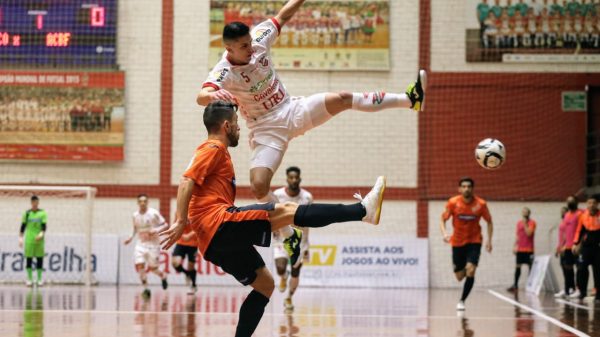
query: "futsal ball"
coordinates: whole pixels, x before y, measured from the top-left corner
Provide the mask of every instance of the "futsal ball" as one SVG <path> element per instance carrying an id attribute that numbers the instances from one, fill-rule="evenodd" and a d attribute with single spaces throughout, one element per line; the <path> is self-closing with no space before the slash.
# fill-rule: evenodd
<path id="1" fill-rule="evenodd" d="M 478 163 L 484 168 L 492 170 L 497 169 L 505 162 L 506 158 L 506 150 L 504 145 L 498 139 L 488 138 L 481 141 L 477 146 L 475 150 L 475 157 Z"/>

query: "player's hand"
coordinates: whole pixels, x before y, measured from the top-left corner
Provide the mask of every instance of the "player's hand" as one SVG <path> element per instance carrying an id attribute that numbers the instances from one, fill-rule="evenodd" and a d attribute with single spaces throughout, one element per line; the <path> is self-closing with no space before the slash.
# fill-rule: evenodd
<path id="1" fill-rule="evenodd" d="M 220 89 L 209 94 L 210 100 L 211 102 L 218 101 L 223 101 L 232 103 L 237 104 L 237 100 L 234 95 L 230 93 L 230 92 L 224 89 Z"/>
<path id="2" fill-rule="evenodd" d="M 21 237 L 19 237 L 19 247 L 22 248 L 23 246 L 23 238 Z"/>
<path id="3" fill-rule="evenodd" d="M 492 243 L 489 241 L 487 241 L 486 245 L 486 249 L 488 253 L 491 253 L 492 251 Z"/>
<path id="4" fill-rule="evenodd" d="M 43 239 L 44 235 L 43 233 L 39 233 L 35 238 L 35 241 L 39 241 Z"/>
<path id="5" fill-rule="evenodd" d="M 302 261 L 303 259 L 303 263 L 309 263 L 310 257 L 309 251 L 308 249 L 304 251 Z"/>
<path id="6" fill-rule="evenodd" d="M 513 251 L 512 249 L 513 254 L 517 254 L 518 250 L 516 244 L 514 247 L 513 245 Z"/>
<path id="7" fill-rule="evenodd" d="M 133 237 L 130 237 L 124 241 L 124 245 L 128 245 L 130 242 L 131 244 L 132 238 Z"/>
<path id="8" fill-rule="evenodd" d="M 165 228 L 158 234 L 163 237 L 164 237 L 160 243 L 164 250 L 168 250 L 171 246 L 175 244 L 178 239 L 182 236 L 185 227 L 189 222 L 187 218 L 185 219 L 177 219 L 169 228 Z"/>
<path id="9" fill-rule="evenodd" d="M 452 236 L 446 233 L 444 233 L 443 237 L 443 241 L 447 243 L 450 243 L 451 237 Z"/>
<path id="10" fill-rule="evenodd" d="M 577 244 L 579 245 L 573 245 L 572 249 L 572 253 L 575 255 L 579 255 L 581 247 L 581 244 Z"/>

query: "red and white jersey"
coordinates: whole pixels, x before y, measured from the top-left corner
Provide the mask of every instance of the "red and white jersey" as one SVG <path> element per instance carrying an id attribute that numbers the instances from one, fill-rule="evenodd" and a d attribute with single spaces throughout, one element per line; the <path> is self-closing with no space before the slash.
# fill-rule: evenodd
<path id="1" fill-rule="evenodd" d="M 307 205 L 313 203 L 313 197 L 311 193 L 304 189 L 300 188 L 299 194 L 295 196 L 291 196 L 286 192 L 286 188 L 282 187 L 274 191 L 274 195 L 278 198 L 279 202 L 283 203 L 288 202 L 292 202 L 301 205 Z"/>
<path id="2" fill-rule="evenodd" d="M 134 212 L 133 217 L 133 223 L 137 232 L 139 236 L 138 244 L 148 244 L 159 245 L 160 241 L 159 240 L 158 234 L 151 233 L 152 230 L 159 227 L 165 223 L 165 219 L 163 217 L 156 209 L 148 207 L 145 213 L 141 213 L 138 211 Z"/>
<path id="3" fill-rule="evenodd" d="M 280 26 L 275 17 L 262 22 L 250 31 L 254 53 L 248 65 L 232 65 L 228 59 L 228 52 L 224 53 L 221 59 L 210 72 L 208 77 L 202 87 L 212 87 L 217 90 L 224 89 L 230 92 L 237 98 L 242 116 L 247 120 L 256 118 L 275 111 L 290 100 L 290 95 L 274 69 L 270 54 L 270 50 L 280 31 Z"/>

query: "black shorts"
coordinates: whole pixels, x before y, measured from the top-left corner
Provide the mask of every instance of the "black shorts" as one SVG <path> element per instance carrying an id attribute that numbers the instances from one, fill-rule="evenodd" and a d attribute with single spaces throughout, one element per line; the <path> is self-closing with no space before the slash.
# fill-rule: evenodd
<path id="1" fill-rule="evenodd" d="M 454 268 L 454 272 L 458 272 L 464 269 L 467 263 L 470 263 L 476 266 L 478 265 L 481 249 L 481 244 L 477 243 L 478 244 L 472 243 L 474 244 L 467 244 L 463 246 L 457 247 L 452 247 L 452 257 Z"/>
<path id="2" fill-rule="evenodd" d="M 560 256 L 560 260 L 561 266 L 572 266 L 576 264 L 576 258 L 573 253 L 571 249 L 565 249 Z"/>
<path id="3" fill-rule="evenodd" d="M 534 257 L 533 253 L 525 252 L 517 252 L 516 255 L 516 264 L 519 265 L 524 264 L 531 265 L 533 262 Z"/>
<path id="4" fill-rule="evenodd" d="M 198 250 L 196 246 L 188 246 L 184 245 L 176 244 L 172 254 L 172 256 L 178 256 L 182 258 L 183 260 L 187 256 L 189 262 L 195 263 L 196 259 L 197 253 Z"/>
<path id="5" fill-rule="evenodd" d="M 271 239 L 271 225 L 268 216 L 268 211 L 274 210 L 274 203 L 251 205 L 239 208 L 232 207 L 226 211 L 232 214 L 226 222 L 222 223 L 213 237 L 204 255 L 205 259 L 220 267 L 227 273 L 235 277 L 237 281 L 244 285 L 252 284 L 257 277 L 256 270 L 265 266 L 263 259 L 254 246 L 269 247 Z"/>

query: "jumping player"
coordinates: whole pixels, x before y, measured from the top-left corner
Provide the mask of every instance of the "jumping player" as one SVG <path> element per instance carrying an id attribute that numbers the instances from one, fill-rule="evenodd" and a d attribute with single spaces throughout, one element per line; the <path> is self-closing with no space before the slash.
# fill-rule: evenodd
<path id="1" fill-rule="evenodd" d="M 366 92 L 356 92 L 321 93 L 305 97 L 292 97 L 280 79 L 273 65 L 270 52 L 272 46 L 280 32 L 282 26 L 289 22 L 302 5 L 305 0 L 290 0 L 281 9 L 276 16 L 260 23 L 251 30 L 248 26 L 240 22 L 231 22 L 224 27 L 222 36 L 226 49 L 221 59 L 210 72 L 197 97 L 197 103 L 203 106 L 220 99 L 240 106 L 241 114 L 250 130 L 249 136 L 252 152 L 250 170 L 250 183 L 253 194 L 259 202 L 277 202 L 270 190 L 270 186 L 273 176 L 281 162 L 290 140 L 324 123 L 341 112 L 351 109 L 367 112 L 373 112 L 394 108 L 409 108 L 420 111 L 424 102 L 426 83 L 426 74 L 424 70 L 419 71 L 416 82 L 408 87 L 406 93 Z M 295 232 L 289 227 L 283 227 L 281 235 L 286 238 L 291 238 Z M 293 264 L 297 261 L 298 255 L 290 257 Z M 300 31 L 301 19 L 296 28 Z"/>
<path id="2" fill-rule="evenodd" d="M 27 276 L 26 285 L 30 287 L 34 285 L 32 276 L 33 258 L 36 257 L 36 269 L 37 277 L 36 286 L 43 286 L 42 271 L 43 273 L 43 260 L 45 252 L 45 234 L 47 227 L 47 213 L 43 210 L 39 208 L 39 197 L 34 194 L 31 198 L 31 208 L 24 213 L 21 224 L 19 240 L 19 247 L 24 247 L 24 255 L 26 259 L 26 264 Z"/>
<path id="3" fill-rule="evenodd" d="M 282 187 L 274 191 L 275 196 L 281 203 L 292 202 L 301 205 L 307 205 L 313 202 L 312 194 L 306 190 L 300 187 L 301 180 L 301 170 L 297 167 L 293 166 L 286 169 L 286 173 L 287 187 Z M 292 311 L 294 307 L 292 302 L 292 298 L 299 284 L 299 278 L 302 262 L 308 260 L 309 254 L 309 244 L 308 239 L 309 231 L 308 227 L 299 228 L 302 232 L 302 239 L 300 247 L 300 258 L 296 264 L 291 266 L 291 275 L 288 295 L 284 301 L 284 306 L 287 311 Z M 274 246 L 274 255 L 277 272 L 280 278 L 279 291 L 282 292 L 286 291 L 288 280 L 288 265 L 289 259 L 288 254 L 284 251 L 283 244 L 278 242 Z M 279 238 L 278 231 L 273 235 L 276 242 Z"/>
<path id="4" fill-rule="evenodd" d="M 292 203 L 266 203 L 240 207 L 234 206 L 235 192 L 235 175 L 228 147 L 234 147 L 238 144 L 239 136 L 238 118 L 236 113 L 237 107 L 227 102 L 214 102 L 205 107 L 203 119 L 208 132 L 208 139 L 197 148 L 194 155 L 179 184 L 177 199 L 176 221 L 169 228 L 162 231 L 164 248 L 168 249 L 180 238 L 185 228 L 189 223 L 198 236 L 198 247 L 203 257 L 234 277 L 243 285 L 249 285 L 254 289 L 241 305 L 236 333 L 235 337 L 250 337 L 255 330 L 262 316 L 274 289 L 274 279 L 254 245 L 266 247 L 270 245 L 271 233 L 291 223 L 301 227 L 322 227 L 333 223 L 351 221 L 362 221 L 373 224 L 379 223 L 385 185 L 385 177 L 379 177 L 374 187 L 364 198 L 359 197 L 360 202 L 349 205 L 338 205 L 321 204 L 299 205 Z"/>
<path id="5" fill-rule="evenodd" d="M 127 245 L 132 241 L 136 234 L 138 234 L 138 240 L 135 247 L 134 260 L 136 270 L 144 287 L 142 294 L 145 298 L 149 298 L 151 294 L 150 290 L 147 286 L 147 280 L 146 267 L 153 273 L 160 277 L 163 289 L 167 289 L 168 285 L 167 280 L 167 275 L 158 269 L 160 252 L 160 244 L 157 232 L 163 227 L 168 229 L 168 225 L 160 213 L 155 209 L 148 206 L 148 196 L 145 194 L 140 194 L 137 199 L 139 208 L 133 215 L 133 232 L 131 236 L 123 242 Z"/>
<path id="6" fill-rule="evenodd" d="M 460 178 L 458 190 L 460 194 L 449 199 L 444 213 L 442 214 L 440 226 L 442 236 L 444 241 L 451 244 L 452 248 L 452 257 L 455 276 L 459 282 L 466 277 L 461 298 L 456 307 L 460 312 L 465 310 L 464 302 L 468 296 L 473 286 L 475 274 L 481 252 L 482 238 L 480 222 L 480 218 L 483 217 L 487 224 L 488 237 L 485 246 L 488 252 L 492 252 L 492 245 L 493 225 L 491 216 L 488 209 L 486 201 L 478 197 L 473 194 L 474 184 L 474 180 L 468 177 Z M 450 236 L 446 230 L 446 221 L 452 216 L 453 232 Z"/>

